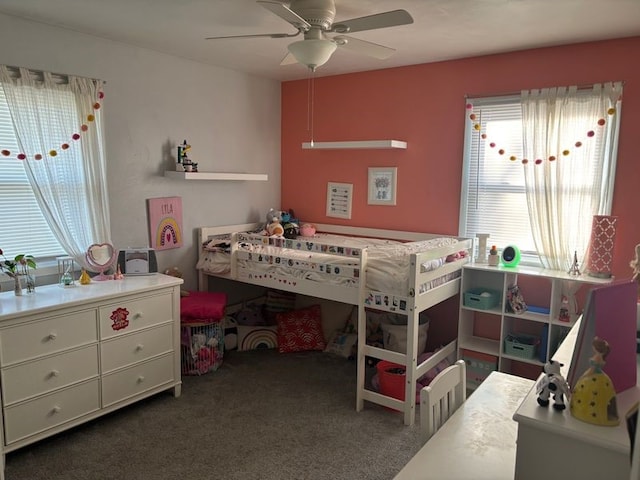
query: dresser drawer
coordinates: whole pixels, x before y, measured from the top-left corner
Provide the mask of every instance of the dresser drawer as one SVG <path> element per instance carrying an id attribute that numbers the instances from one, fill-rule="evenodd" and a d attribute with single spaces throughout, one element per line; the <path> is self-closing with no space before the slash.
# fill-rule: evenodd
<path id="1" fill-rule="evenodd" d="M 4 414 L 5 440 L 8 445 L 12 443 L 68 422 L 92 412 L 98 411 L 100 407 L 99 394 L 99 380 L 95 380 L 69 388 L 27 402 L 4 408 Z"/>
<path id="2" fill-rule="evenodd" d="M 110 374 L 103 376 L 102 381 L 102 401 L 103 408 L 136 395 L 152 389 L 162 384 L 172 382 L 174 378 L 173 372 L 174 364 L 174 355 L 171 354 L 146 362 L 141 363 L 129 368 Z"/>
<path id="3" fill-rule="evenodd" d="M 100 307 L 99 311 L 100 319 L 100 334 L 102 339 L 110 338 L 125 333 L 173 320 L 172 295 L 169 293 L 166 294 L 128 300 L 118 303 Z"/>
<path id="4" fill-rule="evenodd" d="M 171 352 L 173 348 L 173 324 L 169 323 L 164 325 L 106 341 L 101 344 L 101 364 L 103 373 L 107 372 L 162 354 Z"/>
<path id="5" fill-rule="evenodd" d="M 85 310 L 71 313 L 38 321 L 17 325 L 0 330 L 0 358 L 3 366 L 34 358 L 59 352 L 71 348 L 97 342 L 96 315 L 96 310 Z"/>
<path id="6" fill-rule="evenodd" d="M 84 348 L 70 351 L 57 355 L 3 369 L 2 374 L 2 391 L 4 404 L 8 405 L 41 394 L 98 376 L 98 358 L 97 345 L 92 345 Z"/>

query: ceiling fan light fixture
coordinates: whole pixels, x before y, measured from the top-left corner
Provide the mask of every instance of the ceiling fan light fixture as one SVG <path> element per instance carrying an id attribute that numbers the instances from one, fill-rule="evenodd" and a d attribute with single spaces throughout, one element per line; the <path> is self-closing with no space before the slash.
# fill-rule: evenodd
<path id="1" fill-rule="evenodd" d="M 292 43 L 288 47 L 289 52 L 295 57 L 298 62 L 313 70 L 327 62 L 338 46 L 333 41 L 325 39 L 308 39 Z"/>

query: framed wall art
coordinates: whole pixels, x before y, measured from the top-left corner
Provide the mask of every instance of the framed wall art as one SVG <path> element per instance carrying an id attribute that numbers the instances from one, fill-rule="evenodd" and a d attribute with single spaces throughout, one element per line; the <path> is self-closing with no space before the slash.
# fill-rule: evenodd
<path id="1" fill-rule="evenodd" d="M 353 184 L 328 182 L 327 191 L 327 195 L 326 216 L 333 217 L 351 219 L 352 198 Z"/>
<path id="2" fill-rule="evenodd" d="M 368 169 L 368 204 L 373 205 L 387 205 L 392 206 L 396 205 L 397 171 L 397 167 L 372 167 Z"/>
<path id="3" fill-rule="evenodd" d="M 149 226 L 149 234 L 151 247 L 157 250 L 162 250 L 181 247 L 183 245 L 182 222 L 182 202 L 181 197 L 164 197 L 147 199 Z"/>

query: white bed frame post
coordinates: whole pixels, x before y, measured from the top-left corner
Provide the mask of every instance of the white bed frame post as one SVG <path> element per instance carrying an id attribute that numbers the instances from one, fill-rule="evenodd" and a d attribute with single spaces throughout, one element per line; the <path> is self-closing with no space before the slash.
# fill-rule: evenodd
<path id="1" fill-rule="evenodd" d="M 411 272 L 409 279 L 410 291 L 410 298 L 408 307 L 407 324 L 407 339 L 405 363 L 406 380 L 405 389 L 404 416 L 404 425 L 413 425 L 415 421 L 415 408 L 416 384 L 418 379 L 417 370 L 417 360 L 418 340 L 419 322 L 420 312 L 416 305 L 416 299 L 418 284 L 418 280 L 416 274 L 416 268 L 419 273 L 419 267 L 417 267 L 415 254 L 411 254 L 410 258 Z"/>
<path id="2" fill-rule="evenodd" d="M 364 248 L 360 257 L 359 288 L 358 297 L 360 300 L 358 303 L 357 348 L 357 380 L 356 411 L 359 412 L 364 409 L 364 394 L 366 378 L 366 351 L 367 323 L 365 305 L 365 297 L 367 292 L 365 279 L 367 260 L 367 252 Z"/>

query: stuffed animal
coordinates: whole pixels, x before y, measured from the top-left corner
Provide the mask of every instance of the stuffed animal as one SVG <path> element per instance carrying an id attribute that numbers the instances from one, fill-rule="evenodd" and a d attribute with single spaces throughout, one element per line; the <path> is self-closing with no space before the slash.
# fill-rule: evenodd
<path id="1" fill-rule="evenodd" d="M 172 276 L 178 278 L 183 278 L 183 276 L 180 270 L 176 267 L 172 267 L 167 269 L 163 272 L 166 275 Z M 180 292 L 181 297 L 184 297 L 189 296 L 189 292 L 187 290 L 181 289 Z"/>
<path id="2" fill-rule="evenodd" d="M 284 231 L 284 237 L 288 239 L 295 239 L 299 235 L 300 231 L 298 224 L 290 221 L 285 223 L 284 223 L 283 227 Z"/>
<path id="3" fill-rule="evenodd" d="M 268 225 L 275 222 L 280 223 L 282 222 L 282 212 L 278 210 L 272 208 L 267 212 L 266 219 L 266 225 Z"/>
<path id="4" fill-rule="evenodd" d="M 285 231 L 283 226 L 278 222 L 273 222 L 268 225 L 267 226 L 267 231 L 270 236 L 283 236 Z"/>
<path id="5" fill-rule="evenodd" d="M 282 212 L 272 208 L 268 212 L 266 216 L 266 220 L 267 220 L 265 228 L 269 236 L 282 236 L 284 233 L 284 229 L 282 225 Z"/>
<path id="6" fill-rule="evenodd" d="M 558 411 L 563 411 L 566 407 L 564 398 L 569 396 L 569 385 L 561 374 L 560 368 L 564 365 L 556 361 L 550 359 L 543 367 L 544 376 L 540 379 L 536 385 L 536 392 L 538 395 L 537 401 L 540 406 L 547 407 L 549 404 L 549 397 L 553 394 L 554 403 L 553 408 Z"/>

